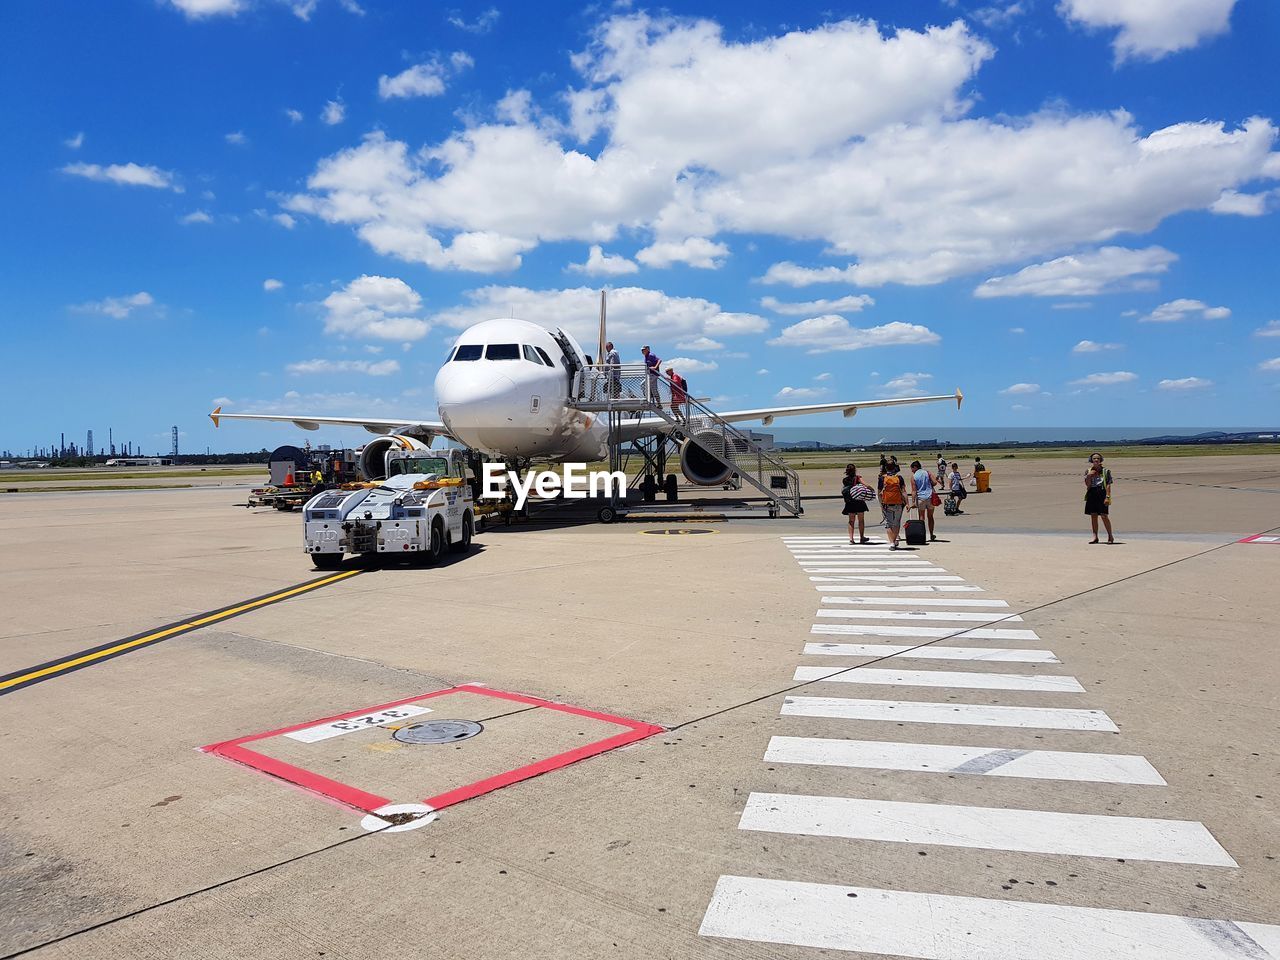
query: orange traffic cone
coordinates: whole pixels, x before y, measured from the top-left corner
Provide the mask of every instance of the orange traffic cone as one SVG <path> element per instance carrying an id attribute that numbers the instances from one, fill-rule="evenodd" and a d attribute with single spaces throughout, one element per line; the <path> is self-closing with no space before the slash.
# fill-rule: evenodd
<path id="1" fill-rule="evenodd" d="M 289 487 L 294 486 L 294 474 L 290 472 L 286 474 L 284 482 L 284 486 Z"/>

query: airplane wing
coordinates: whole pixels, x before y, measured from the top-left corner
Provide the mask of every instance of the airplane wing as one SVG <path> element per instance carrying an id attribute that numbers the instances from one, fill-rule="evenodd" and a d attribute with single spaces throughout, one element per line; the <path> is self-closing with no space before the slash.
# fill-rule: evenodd
<path id="1" fill-rule="evenodd" d="M 951 400 L 955 400 L 958 410 L 963 400 L 963 393 L 958 388 L 954 395 L 949 395 L 856 401 L 732 411 L 717 414 L 723 421 L 739 423 L 758 419 L 766 426 L 771 425 L 776 417 L 843 411 L 845 417 L 854 416 L 859 409 Z M 623 420 L 619 427 L 618 440 L 626 442 L 659 433 L 669 432 L 675 426 L 669 421 L 650 414 L 634 420 Z"/>
<path id="2" fill-rule="evenodd" d="M 860 409 L 951 400 L 955 401 L 959 410 L 963 397 L 962 393 L 958 388 L 954 395 L 931 396 L 842 402 L 733 411 L 718 413 L 719 418 L 729 422 L 741 422 L 761 419 L 763 425 L 768 426 L 778 417 L 812 414 L 841 411 L 845 417 L 853 417 Z"/>
<path id="3" fill-rule="evenodd" d="M 318 430 L 321 425 L 348 426 L 360 427 L 373 434 L 397 434 L 410 436 L 425 440 L 437 435 L 453 438 L 442 422 L 436 421 L 373 418 L 291 415 L 223 413 L 219 406 L 209 415 L 215 426 L 219 427 L 221 419 L 230 419 L 287 422 L 306 430 Z"/>

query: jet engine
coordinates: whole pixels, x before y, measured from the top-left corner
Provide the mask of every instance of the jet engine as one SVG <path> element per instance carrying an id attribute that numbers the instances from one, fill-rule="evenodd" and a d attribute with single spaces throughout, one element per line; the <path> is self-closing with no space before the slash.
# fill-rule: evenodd
<path id="1" fill-rule="evenodd" d="M 692 483 L 703 486 L 716 486 L 726 483 L 734 472 L 732 468 L 725 465 L 715 454 L 723 455 L 726 438 L 716 430 L 706 430 L 695 433 L 682 444 L 680 454 L 680 464 L 682 473 Z"/>
<path id="2" fill-rule="evenodd" d="M 360 475 L 367 480 L 376 481 L 386 479 L 386 454 L 392 450 L 428 450 L 430 445 L 415 438 L 401 435 L 386 435 L 370 441 L 359 451 L 357 464 Z"/>

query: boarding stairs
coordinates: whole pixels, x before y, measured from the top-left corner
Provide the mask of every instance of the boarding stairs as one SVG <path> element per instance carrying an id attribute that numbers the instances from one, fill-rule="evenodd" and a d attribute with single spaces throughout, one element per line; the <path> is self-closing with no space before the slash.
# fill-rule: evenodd
<path id="1" fill-rule="evenodd" d="M 671 503 L 678 498 L 674 486 L 665 482 L 669 454 L 678 464 L 682 447 L 692 441 L 729 473 L 723 485 L 727 489 L 755 488 L 764 498 L 752 504 L 727 501 L 719 511 L 713 503 L 685 504 L 679 512 L 701 514 L 712 511 L 726 515 L 797 516 L 803 513 L 797 472 L 745 433 L 717 415 L 704 401 L 687 395 L 673 403 L 671 381 L 662 374 L 652 375 L 643 364 L 626 364 L 615 366 L 589 366 L 573 372 L 570 404 L 581 411 L 607 415 L 610 428 L 610 470 L 625 470 L 631 454 L 639 454 L 644 463 L 630 484 L 640 487 L 647 501 L 662 487 Z M 638 419 L 657 420 L 654 434 L 625 443 L 621 439 Z M 674 514 L 673 507 L 646 502 L 638 512 Z M 637 512 L 637 505 L 617 502 L 610 504 L 617 515 Z"/>

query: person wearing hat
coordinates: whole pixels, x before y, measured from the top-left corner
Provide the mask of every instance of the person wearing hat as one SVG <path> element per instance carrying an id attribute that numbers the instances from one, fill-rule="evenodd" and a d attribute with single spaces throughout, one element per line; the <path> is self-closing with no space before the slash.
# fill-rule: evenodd
<path id="1" fill-rule="evenodd" d="M 652 352 L 648 345 L 643 345 L 642 352 L 647 373 L 648 398 L 652 402 L 656 403 L 660 402 L 658 387 L 660 364 L 660 358 Z"/>
<path id="2" fill-rule="evenodd" d="M 680 416 L 687 399 L 687 381 L 676 372 L 672 367 L 668 367 L 665 372 L 670 386 L 671 402 L 671 408 L 673 415 Z"/>

